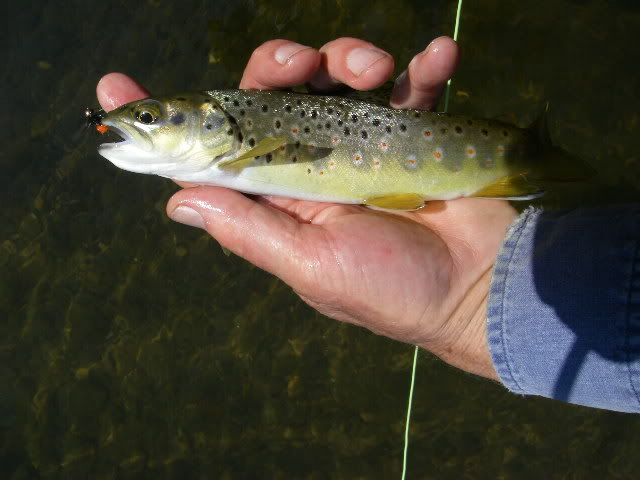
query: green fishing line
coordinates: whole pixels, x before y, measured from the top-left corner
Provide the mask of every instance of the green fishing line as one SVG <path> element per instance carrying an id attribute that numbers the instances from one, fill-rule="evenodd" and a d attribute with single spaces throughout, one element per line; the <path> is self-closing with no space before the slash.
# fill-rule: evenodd
<path id="1" fill-rule="evenodd" d="M 411 378 L 408 403 L 407 414 L 405 426 L 403 459 L 402 480 L 405 480 L 407 467 L 407 460 L 409 440 L 410 417 L 411 415 L 415 378 L 419 347 L 415 345 Z M 462 4 L 462 0 L 458 0 L 458 4 L 457 8 L 453 39 L 457 42 Z M 448 111 L 449 100 L 451 85 L 451 79 L 449 79 L 446 86 L 444 112 Z"/>
<path id="2" fill-rule="evenodd" d="M 457 41 L 459 28 L 461 11 L 462 7 L 462 0 L 458 0 L 458 3 L 456 15 L 456 19 L 454 29 L 454 33 L 453 37 L 454 41 Z M 451 78 L 447 82 L 445 95 L 445 99 L 444 112 L 448 112 L 449 98 L 450 94 Z"/>

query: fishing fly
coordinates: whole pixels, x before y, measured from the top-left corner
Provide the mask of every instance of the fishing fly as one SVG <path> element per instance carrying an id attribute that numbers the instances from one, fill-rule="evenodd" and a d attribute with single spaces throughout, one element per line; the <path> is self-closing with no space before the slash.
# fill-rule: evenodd
<path id="1" fill-rule="evenodd" d="M 102 121 L 105 115 L 105 113 L 103 109 L 95 110 L 87 107 L 85 110 L 85 114 L 87 127 L 91 128 L 95 128 L 99 133 L 104 134 L 109 130 L 107 126 L 102 124 Z"/>

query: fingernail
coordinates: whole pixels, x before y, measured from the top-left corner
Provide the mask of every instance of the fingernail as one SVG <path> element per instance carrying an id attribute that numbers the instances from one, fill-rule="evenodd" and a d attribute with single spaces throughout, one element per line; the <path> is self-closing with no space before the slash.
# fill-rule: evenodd
<path id="1" fill-rule="evenodd" d="M 277 62 L 284 65 L 289 62 L 292 57 L 299 52 L 303 50 L 311 48 L 310 47 L 295 43 L 289 43 L 282 46 L 277 49 L 274 56 Z"/>
<path id="2" fill-rule="evenodd" d="M 427 54 L 432 51 L 435 52 L 439 51 L 439 40 L 440 36 L 429 43 L 429 44 L 422 53 Z"/>
<path id="3" fill-rule="evenodd" d="M 405 102 L 409 95 L 409 87 L 408 74 L 406 69 L 397 77 L 394 83 L 394 87 L 392 91 L 392 95 L 390 101 L 391 106 L 395 108 L 399 108 Z"/>
<path id="4" fill-rule="evenodd" d="M 398 76 L 394 82 L 394 87 L 397 88 L 403 87 L 407 80 L 407 70 L 405 70 L 399 75 Z"/>
<path id="5" fill-rule="evenodd" d="M 182 205 L 180 205 L 169 214 L 169 217 L 173 220 L 179 223 L 198 228 L 205 229 L 206 227 L 205 222 L 202 216 L 195 210 L 189 207 Z"/>
<path id="6" fill-rule="evenodd" d="M 370 48 L 355 48 L 347 55 L 346 62 L 347 67 L 354 75 L 358 76 L 369 68 L 378 61 L 388 56 L 386 53 L 376 49 Z"/>

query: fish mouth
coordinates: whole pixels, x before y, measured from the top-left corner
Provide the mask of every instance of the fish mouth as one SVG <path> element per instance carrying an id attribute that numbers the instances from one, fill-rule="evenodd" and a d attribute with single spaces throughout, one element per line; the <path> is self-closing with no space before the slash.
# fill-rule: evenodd
<path id="1" fill-rule="evenodd" d="M 155 152 L 151 138 L 147 133 L 127 124 L 106 119 L 102 124 L 109 128 L 105 134 L 112 134 L 115 141 L 102 143 L 98 148 L 98 153 L 119 168 L 132 172 L 163 175 L 175 168 L 174 160 Z"/>
<path id="2" fill-rule="evenodd" d="M 99 149 L 102 150 L 106 150 L 117 147 L 121 147 L 129 144 L 133 142 L 133 138 L 129 132 L 122 128 L 107 120 L 101 124 L 108 127 L 106 134 L 116 141 L 111 142 L 107 142 L 100 144 Z"/>

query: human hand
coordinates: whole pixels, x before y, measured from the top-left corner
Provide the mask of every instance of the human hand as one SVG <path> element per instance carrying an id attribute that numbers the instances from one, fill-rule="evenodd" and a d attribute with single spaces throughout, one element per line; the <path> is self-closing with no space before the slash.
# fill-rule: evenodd
<path id="1" fill-rule="evenodd" d="M 451 201 L 433 201 L 417 212 L 385 213 L 358 206 L 311 202 L 271 196 L 250 198 L 238 192 L 219 187 L 200 186 L 179 191 L 169 201 L 166 212 L 176 221 L 205 229 L 229 250 L 281 278 L 307 303 L 329 317 L 363 326 L 379 334 L 424 347 L 453 365 L 479 375 L 496 379 L 486 340 L 486 305 L 492 268 L 507 229 L 517 214 L 507 201 L 468 198 Z M 284 40 L 269 41 L 255 50 L 244 72 L 240 88 L 273 89 L 308 83 L 318 89 L 327 89 L 343 83 L 357 89 L 373 89 L 384 83 L 393 72 L 393 57 L 368 43 L 358 39 L 342 38 L 325 44 L 319 51 Z M 450 38 L 440 37 L 415 57 L 395 84 L 392 106 L 406 108 L 432 108 L 457 65 L 458 46 Z M 98 97 L 105 110 L 148 96 L 144 89 L 123 74 L 109 74 L 98 85 Z"/>

